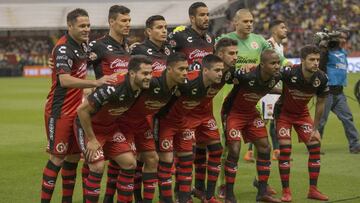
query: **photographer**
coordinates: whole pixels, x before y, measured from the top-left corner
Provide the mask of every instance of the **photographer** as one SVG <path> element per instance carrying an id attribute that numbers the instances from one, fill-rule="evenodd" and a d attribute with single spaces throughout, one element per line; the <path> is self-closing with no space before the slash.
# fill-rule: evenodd
<path id="1" fill-rule="evenodd" d="M 320 69 L 327 73 L 328 79 L 328 83 L 330 91 L 326 103 L 325 109 L 320 121 L 319 130 L 322 138 L 324 130 L 324 127 L 327 121 L 330 111 L 334 112 L 342 122 L 349 145 L 349 152 L 355 154 L 360 153 L 359 134 L 354 124 L 352 114 L 348 105 L 346 97 L 343 92 L 343 88 L 347 85 L 347 68 L 348 70 L 347 52 L 344 48 L 348 37 L 348 32 L 344 30 L 340 30 L 329 33 L 327 32 L 316 33 L 316 37 L 318 38 L 318 44 L 323 51 L 320 61 Z"/>

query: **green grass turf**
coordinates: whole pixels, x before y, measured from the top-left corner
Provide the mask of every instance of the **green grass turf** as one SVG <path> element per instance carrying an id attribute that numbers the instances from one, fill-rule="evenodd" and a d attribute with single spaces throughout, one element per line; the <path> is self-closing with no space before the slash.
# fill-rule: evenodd
<path id="1" fill-rule="evenodd" d="M 33 78 L 0 78 L 0 130 L 0 202 L 40 202 L 40 196 L 42 171 L 47 161 L 48 156 L 45 152 L 46 140 L 43 117 L 44 104 L 50 87 L 50 79 Z M 326 133 L 322 144 L 325 154 L 322 158 L 322 166 L 319 181 L 319 187 L 321 191 L 328 195 L 332 201 L 356 197 L 359 198 L 345 202 L 360 202 L 360 158 L 360 154 L 356 155 L 348 153 L 347 143 L 342 125 L 335 115 L 331 113 L 326 129 Z M 305 148 L 303 144 L 296 143 L 294 138 L 293 147 L 291 177 L 290 182 L 293 194 L 293 202 L 315 202 L 306 199 L 308 184 L 307 157 Z M 255 202 L 256 190 L 251 186 L 255 173 L 255 165 L 241 160 L 239 164 L 238 176 L 235 190 L 240 202 Z M 277 191 L 281 189 L 277 166 L 277 162 L 273 162 L 270 183 Z M 359 106 L 355 101 L 347 99 L 353 113 L 356 127 L 360 130 L 360 115 Z M 353 84 L 360 78 L 360 74 L 349 74 L 349 87 L 345 90 L 347 95 L 353 97 Z M 80 172 L 78 176 L 74 197 L 74 202 L 82 202 Z M 61 182 L 59 177 L 52 202 L 60 202 L 61 196 Z M 103 194 L 105 177 L 103 178 L 102 192 Z M 246 151 L 243 144 L 242 154 Z"/>

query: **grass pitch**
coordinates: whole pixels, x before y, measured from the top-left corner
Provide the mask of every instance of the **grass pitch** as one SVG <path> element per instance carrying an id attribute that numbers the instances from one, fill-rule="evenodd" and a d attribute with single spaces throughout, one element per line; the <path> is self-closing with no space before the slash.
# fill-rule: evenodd
<path id="1" fill-rule="evenodd" d="M 10 203 L 40 202 L 40 198 L 42 171 L 49 156 L 45 153 L 46 141 L 43 113 L 45 100 L 50 87 L 50 79 L 38 78 L 0 78 L 0 130 L 0 202 Z M 322 150 L 326 153 L 322 158 L 322 166 L 319 181 L 319 189 L 330 197 L 330 202 L 360 202 L 360 154 L 355 155 L 349 153 L 343 127 L 334 114 L 330 114 L 326 129 L 322 146 Z M 293 202 L 317 202 L 306 199 L 308 184 L 307 161 L 306 149 L 304 145 L 297 143 L 295 138 L 293 144 L 292 163 L 290 183 L 293 195 Z M 240 159 L 237 180 L 235 187 L 236 195 L 240 202 L 255 202 L 256 189 L 252 187 L 252 181 L 255 176 L 255 164 L 247 163 Z M 269 183 L 279 192 L 282 190 L 276 162 L 272 162 L 272 169 Z M 347 99 L 353 114 L 356 127 L 360 131 L 360 106 L 353 99 Z M 346 95 L 353 97 L 353 86 L 360 77 L 359 73 L 349 75 L 349 86 L 345 89 Z M 81 186 L 81 176 L 79 170 L 74 197 L 74 202 L 82 203 Z M 58 179 L 52 202 L 61 202 L 61 178 Z M 104 183 L 106 178 L 103 178 L 102 195 L 105 187 Z M 243 144 L 242 155 L 246 148 Z"/>

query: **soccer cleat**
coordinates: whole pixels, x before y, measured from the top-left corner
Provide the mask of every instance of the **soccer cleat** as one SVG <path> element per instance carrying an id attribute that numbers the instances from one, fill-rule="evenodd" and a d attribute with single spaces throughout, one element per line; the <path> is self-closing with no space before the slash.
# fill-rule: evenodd
<path id="1" fill-rule="evenodd" d="M 226 199 L 225 198 L 224 203 L 237 203 L 237 202 L 234 198 L 232 199 Z"/>
<path id="2" fill-rule="evenodd" d="M 205 192 L 198 189 L 194 188 L 193 187 L 192 194 L 193 196 L 198 199 L 202 201 L 206 200 L 206 198 L 204 193 Z"/>
<path id="3" fill-rule="evenodd" d="M 277 194 L 276 190 L 269 185 L 267 185 L 266 188 L 266 193 L 270 195 L 274 195 Z M 259 189 L 258 186 L 259 188 L 258 182 L 256 178 L 254 178 L 253 185 L 255 187 L 258 189 Z"/>
<path id="4" fill-rule="evenodd" d="M 218 189 L 218 193 L 217 197 L 220 199 L 225 199 L 225 184 L 223 184 L 219 186 Z"/>
<path id="5" fill-rule="evenodd" d="M 251 162 L 255 162 L 255 157 L 254 159 L 253 151 L 252 150 L 248 150 L 244 156 L 243 160 L 244 159 L 246 161 Z"/>
<path id="6" fill-rule="evenodd" d="M 256 201 L 265 202 L 280 203 L 281 201 L 281 200 L 268 194 L 263 194 L 265 195 L 259 196 L 256 197 Z"/>
<path id="7" fill-rule="evenodd" d="M 308 198 L 311 199 L 313 199 L 323 201 L 327 201 L 329 199 L 328 196 L 327 196 L 323 194 L 318 190 L 316 186 L 310 186 L 308 194 Z"/>
<path id="8" fill-rule="evenodd" d="M 278 159 L 280 155 L 280 150 L 279 149 L 275 149 L 274 151 L 273 149 L 272 160 L 278 160 Z"/>
<path id="9" fill-rule="evenodd" d="M 282 193 L 281 201 L 284 202 L 290 202 L 292 201 L 292 197 L 291 193 L 290 188 L 283 188 Z"/>
<path id="10" fill-rule="evenodd" d="M 218 200 L 214 197 L 211 197 L 211 198 L 207 200 L 207 199 L 202 201 L 202 203 L 220 203 L 222 202 Z"/>
<path id="11" fill-rule="evenodd" d="M 360 153 L 360 144 L 356 145 L 356 146 L 351 148 L 350 151 L 350 153 L 355 154 L 356 154 Z"/>

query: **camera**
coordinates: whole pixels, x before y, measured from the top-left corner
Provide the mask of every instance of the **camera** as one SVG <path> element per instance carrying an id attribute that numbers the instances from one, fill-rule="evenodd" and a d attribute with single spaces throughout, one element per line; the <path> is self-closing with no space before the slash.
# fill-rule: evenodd
<path id="1" fill-rule="evenodd" d="M 313 38 L 313 41 L 317 46 L 327 48 L 334 48 L 338 46 L 339 46 L 341 32 L 337 31 L 331 31 L 331 33 L 328 29 L 324 28 L 323 31 L 319 32 L 316 32 Z"/>

